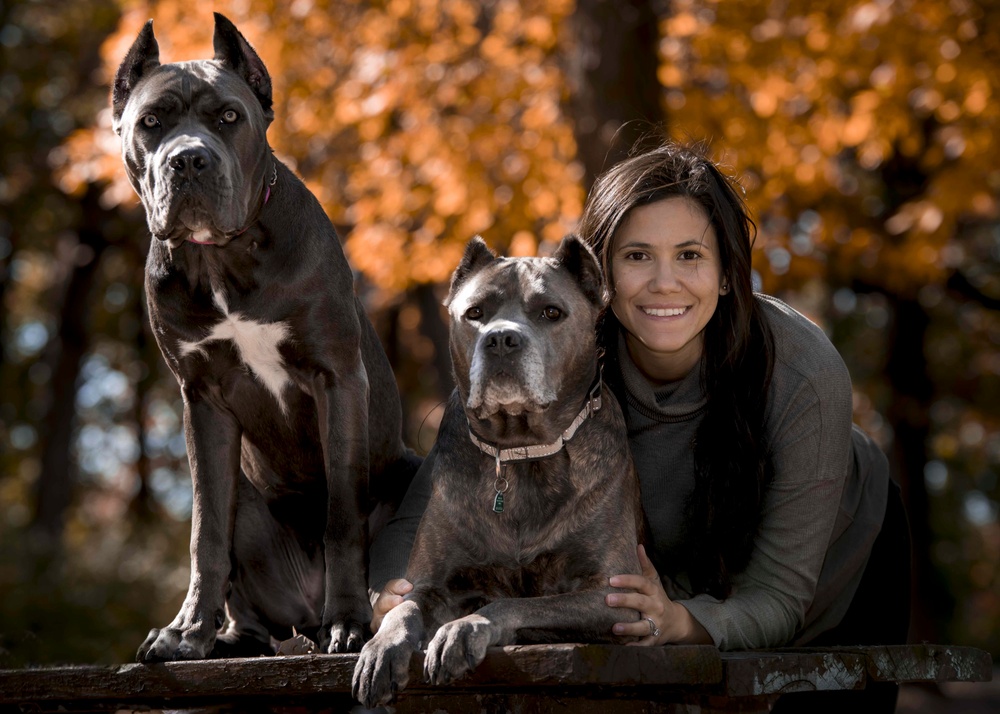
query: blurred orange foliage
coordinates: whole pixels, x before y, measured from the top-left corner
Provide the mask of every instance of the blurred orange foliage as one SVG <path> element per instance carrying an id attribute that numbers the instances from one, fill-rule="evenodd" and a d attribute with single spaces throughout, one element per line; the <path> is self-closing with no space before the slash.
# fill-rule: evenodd
<path id="1" fill-rule="evenodd" d="M 768 291 L 793 286 L 819 273 L 815 258 L 828 264 L 834 278 L 856 277 L 894 293 L 911 294 L 920 286 L 941 281 L 955 265 L 946 247 L 958 238 L 962 225 L 998 218 L 1000 133 L 1000 11 L 989 4 L 924 0 L 878 2 L 823 0 L 807 2 L 676 0 L 672 15 L 662 20 L 661 81 L 666 89 L 673 136 L 709 136 L 745 181 L 749 201 L 760 220 L 759 244 L 767 252 L 780 249 L 764 276 Z M 905 194 L 886 197 L 879 177 L 888 171 L 894 180 L 915 182 Z M 803 227 L 799 215 L 806 207 L 816 212 Z M 790 235 L 796 223 L 800 229 L 797 243 Z"/>

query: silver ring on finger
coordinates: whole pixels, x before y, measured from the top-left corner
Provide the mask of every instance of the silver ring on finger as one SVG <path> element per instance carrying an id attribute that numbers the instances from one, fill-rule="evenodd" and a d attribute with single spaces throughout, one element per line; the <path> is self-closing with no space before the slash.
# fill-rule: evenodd
<path id="1" fill-rule="evenodd" d="M 653 619 L 649 617 L 643 618 L 649 623 L 650 631 L 650 636 L 654 637 L 658 637 L 661 633 L 660 629 L 656 624 Z"/>

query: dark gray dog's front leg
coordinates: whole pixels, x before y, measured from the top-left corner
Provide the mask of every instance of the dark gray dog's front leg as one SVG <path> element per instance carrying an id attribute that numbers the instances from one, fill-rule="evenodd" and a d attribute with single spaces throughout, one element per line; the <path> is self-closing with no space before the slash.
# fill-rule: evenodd
<path id="1" fill-rule="evenodd" d="M 231 565 L 230 556 L 234 523 L 235 493 L 239 475 L 241 431 L 233 415 L 215 407 L 197 395 L 184 391 L 184 428 L 192 479 L 193 495 L 190 548 L 191 572 L 187 595 L 176 617 L 166 628 L 152 630 L 137 652 L 137 661 L 185 660 L 205 658 L 211 653 L 219 627 L 223 624 L 226 592 L 229 581 Z"/>
<path id="2" fill-rule="evenodd" d="M 367 548 L 365 524 L 369 462 L 368 425 L 368 377 L 359 352 L 332 378 L 321 378 L 315 392 L 328 489 L 327 522 L 324 536 L 325 594 L 320 633 L 320 645 L 324 652 L 333 653 L 359 651 L 364 641 L 364 628 L 371 619 L 371 608 L 367 593 L 365 555 Z"/>

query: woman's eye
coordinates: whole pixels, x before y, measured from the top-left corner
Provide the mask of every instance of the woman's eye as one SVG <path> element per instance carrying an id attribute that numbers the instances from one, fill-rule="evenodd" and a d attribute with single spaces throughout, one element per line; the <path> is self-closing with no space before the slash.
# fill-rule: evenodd
<path id="1" fill-rule="evenodd" d="M 646 260 L 646 254 L 639 252 L 630 252 L 625 255 L 625 260 L 636 261 Z"/>
<path id="2" fill-rule="evenodd" d="M 465 318 L 469 320 L 477 320 L 481 319 L 483 315 L 483 311 L 481 307 L 477 306 L 473 306 L 466 310 L 465 314 Z"/>
<path id="3" fill-rule="evenodd" d="M 695 260 L 701 257 L 700 253 L 696 251 L 685 251 L 680 254 L 680 258 L 683 260 Z"/>
<path id="4" fill-rule="evenodd" d="M 147 128 L 153 128 L 158 127 L 160 123 L 158 119 L 155 115 L 151 114 L 146 114 L 141 119 L 141 123 Z"/>
<path id="5" fill-rule="evenodd" d="M 562 311 L 558 308 L 553 306 L 549 306 L 544 308 L 542 312 L 542 316 L 548 320 L 553 321 L 557 321 L 562 315 Z"/>
<path id="6" fill-rule="evenodd" d="M 239 114 L 233 110 L 226 110 L 222 115 L 222 122 L 229 124 L 236 122 L 239 118 Z"/>

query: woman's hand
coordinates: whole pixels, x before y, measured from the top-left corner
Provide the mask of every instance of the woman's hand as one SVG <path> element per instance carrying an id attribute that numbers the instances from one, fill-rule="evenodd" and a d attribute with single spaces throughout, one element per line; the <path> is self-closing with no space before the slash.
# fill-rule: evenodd
<path id="1" fill-rule="evenodd" d="M 392 609 L 403 602 L 403 596 L 412 590 L 412 583 L 402 578 L 389 580 L 373 601 L 373 615 L 370 627 L 373 634 L 377 632 L 385 615 Z"/>
<path id="2" fill-rule="evenodd" d="M 611 593 L 606 596 L 606 603 L 612 607 L 630 608 L 639 612 L 641 619 L 636 622 L 621 622 L 614 625 L 613 632 L 617 635 L 641 637 L 639 641 L 628 644 L 646 646 L 661 645 L 666 643 L 711 644 L 712 640 L 709 634 L 684 606 L 670 600 L 665 591 L 655 568 L 647 556 L 643 546 L 639 545 L 637 551 L 642 575 L 631 574 L 617 575 L 610 578 L 610 586 L 619 588 L 632 589 L 632 593 Z"/>

